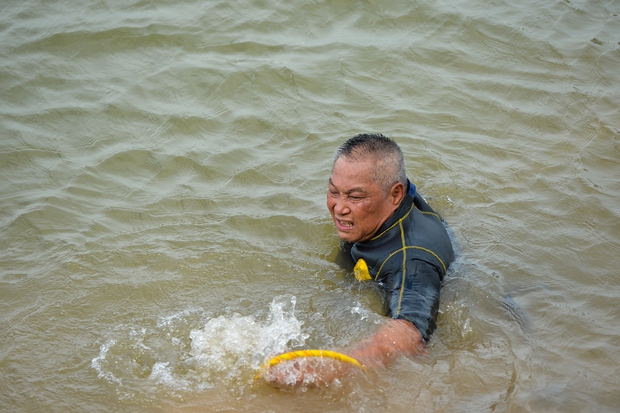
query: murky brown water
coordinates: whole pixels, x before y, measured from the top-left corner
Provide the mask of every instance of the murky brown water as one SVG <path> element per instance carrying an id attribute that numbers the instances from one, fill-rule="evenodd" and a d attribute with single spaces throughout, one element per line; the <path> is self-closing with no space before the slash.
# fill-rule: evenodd
<path id="1" fill-rule="evenodd" d="M 359 412 L 611 412 L 620 409 L 617 387 L 620 339 L 620 178 L 620 4 L 614 1 L 486 2 L 422 1 L 305 2 L 139 1 L 76 2 L 4 0 L 0 12 L 0 410 L 14 412 L 60 411 Z M 339 244 L 324 202 L 333 151 L 345 138 L 366 131 L 386 133 L 403 147 L 411 179 L 451 224 L 462 251 L 444 287 L 439 325 L 425 358 L 402 359 L 385 370 L 351 378 L 332 388 L 282 393 L 253 380 L 268 352 L 281 348 L 342 348 L 372 333 L 381 319 L 381 298 L 376 287 L 359 284 L 334 262 Z"/>

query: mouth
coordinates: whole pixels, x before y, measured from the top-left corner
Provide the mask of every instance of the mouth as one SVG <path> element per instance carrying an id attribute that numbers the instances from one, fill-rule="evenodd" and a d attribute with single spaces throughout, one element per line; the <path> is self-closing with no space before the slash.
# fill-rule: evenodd
<path id="1" fill-rule="evenodd" d="M 353 229 L 354 228 L 354 224 L 351 222 L 349 221 L 345 221 L 337 219 L 335 220 L 337 228 L 342 231 L 349 231 Z"/>

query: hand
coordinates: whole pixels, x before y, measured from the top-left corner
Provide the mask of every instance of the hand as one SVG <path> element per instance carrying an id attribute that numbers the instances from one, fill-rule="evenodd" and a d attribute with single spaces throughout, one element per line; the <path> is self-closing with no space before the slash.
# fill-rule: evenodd
<path id="1" fill-rule="evenodd" d="M 315 386 L 328 385 L 345 374 L 349 367 L 339 361 L 327 358 L 322 358 L 310 357 L 308 358 L 299 358 L 291 360 L 282 361 L 272 366 L 260 375 L 271 387 L 282 388 L 290 388 L 302 386 Z"/>

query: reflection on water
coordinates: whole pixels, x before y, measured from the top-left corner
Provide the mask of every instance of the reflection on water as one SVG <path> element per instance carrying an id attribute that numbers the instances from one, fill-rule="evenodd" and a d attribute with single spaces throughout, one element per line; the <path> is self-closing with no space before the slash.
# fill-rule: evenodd
<path id="1" fill-rule="evenodd" d="M 620 402 L 616 392 L 620 310 L 617 305 L 620 232 L 619 125 L 620 10 L 615 3 L 580 0 L 548 2 L 334 1 L 275 2 L 111 1 L 79 5 L 61 0 L 20 2 L 9 0 L 0 5 L 0 307 L 0 406 L 9 411 L 258 411 L 411 412 L 412 408 L 437 412 L 524 411 L 615 411 Z M 385 133 L 402 145 L 411 178 L 436 210 L 450 222 L 462 251 L 445 282 L 438 324 L 426 358 L 402 359 L 387 368 L 328 388 L 282 392 L 253 380 L 261 361 L 289 347 L 343 349 L 375 331 L 384 311 L 380 286 L 358 283 L 337 262 L 338 241 L 324 203 L 333 150 L 347 137 L 366 131 Z"/>

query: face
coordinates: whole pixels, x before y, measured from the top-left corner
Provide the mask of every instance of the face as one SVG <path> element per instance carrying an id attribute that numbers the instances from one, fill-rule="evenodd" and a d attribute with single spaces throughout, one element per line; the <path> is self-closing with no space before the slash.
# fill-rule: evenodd
<path id="1" fill-rule="evenodd" d="M 329 187 L 327 197 L 327 205 L 337 229 L 340 238 L 349 242 L 360 242 L 369 240 L 398 207 L 404 196 L 404 186 L 400 183 L 394 185 L 388 194 L 372 180 L 373 164 L 372 160 L 349 161 L 346 157 L 342 156 L 335 162 L 329 182 Z"/>

